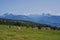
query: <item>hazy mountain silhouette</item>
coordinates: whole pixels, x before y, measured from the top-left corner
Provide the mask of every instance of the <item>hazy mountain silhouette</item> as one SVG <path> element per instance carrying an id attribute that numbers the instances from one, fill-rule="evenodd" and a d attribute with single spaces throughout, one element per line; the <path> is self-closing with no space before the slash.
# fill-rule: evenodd
<path id="1" fill-rule="evenodd" d="M 60 16 L 56 16 L 48 14 L 36 15 L 31 15 L 27 16 L 23 15 L 16 15 L 5 13 L 7 14 L 5 14 L 1 16 L 0 17 L 0 18 L 4 18 L 16 20 L 26 20 L 35 22 L 39 23 L 46 24 L 54 26 L 60 26 Z"/>
<path id="2" fill-rule="evenodd" d="M 5 14 L 1 16 L 0 17 L 0 18 L 4 18 L 16 20 L 28 20 L 32 19 L 27 16 L 23 15 L 16 15 L 5 13 L 7 14 Z"/>
<path id="3" fill-rule="evenodd" d="M 42 15 L 37 15 L 37 16 L 36 15 L 34 16 L 32 15 L 31 18 L 34 18 L 34 20 L 32 20 L 39 23 L 42 23 L 42 24 L 49 24 L 49 25 L 53 25 L 53 26 L 60 26 L 60 16 L 54 16 L 54 15 L 50 15 L 50 14 L 42 14 Z M 33 17 L 32 17 L 33 16 Z"/>

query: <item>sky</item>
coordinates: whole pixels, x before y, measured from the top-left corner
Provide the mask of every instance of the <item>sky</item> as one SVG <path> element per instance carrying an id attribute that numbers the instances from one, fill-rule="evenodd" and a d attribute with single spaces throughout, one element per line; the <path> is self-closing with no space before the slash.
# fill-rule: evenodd
<path id="1" fill-rule="evenodd" d="M 0 0 L 0 15 L 4 14 L 5 13 L 11 13 L 17 15 L 25 15 L 38 14 L 38 15 L 43 13 L 47 14 L 48 13 L 54 15 L 59 15 L 60 17 L 60 0 Z"/>

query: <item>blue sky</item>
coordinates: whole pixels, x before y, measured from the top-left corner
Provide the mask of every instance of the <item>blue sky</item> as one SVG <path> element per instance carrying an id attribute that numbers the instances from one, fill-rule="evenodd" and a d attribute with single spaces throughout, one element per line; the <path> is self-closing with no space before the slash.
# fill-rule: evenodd
<path id="1" fill-rule="evenodd" d="M 18 15 L 23 15 L 36 14 L 49 13 L 53 15 L 59 15 L 60 17 L 60 0 L 0 0 L 0 14 L 8 13 L 12 13 Z"/>

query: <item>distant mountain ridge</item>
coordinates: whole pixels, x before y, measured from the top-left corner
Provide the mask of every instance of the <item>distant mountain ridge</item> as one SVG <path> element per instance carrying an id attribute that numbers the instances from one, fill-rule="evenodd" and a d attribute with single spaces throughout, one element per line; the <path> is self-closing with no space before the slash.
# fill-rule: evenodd
<path id="1" fill-rule="evenodd" d="M 39 15 L 34 17 L 35 18 L 34 20 L 39 23 L 42 23 L 42 24 L 48 24 L 48 25 L 52 25 L 52 26 L 60 26 L 60 16 L 50 15 L 51 14 Z M 36 17 L 36 18 L 35 18 Z"/>
<path id="2" fill-rule="evenodd" d="M 8 14 L 8 13 L 1 16 L 0 17 L 0 18 L 4 18 L 16 20 L 28 20 L 32 19 L 27 16 L 23 15 L 18 15 Z"/>
<path id="3" fill-rule="evenodd" d="M 1 16 L 0 17 L 0 18 L 4 18 L 16 20 L 26 20 L 35 22 L 43 24 L 46 24 L 54 26 L 60 26 L 60 16 L 56 16 L 48 14 L 38 15 L 31 15 L 27 16 L 23 15 L 17 15 L 9 14 L 5 14 Z"/>

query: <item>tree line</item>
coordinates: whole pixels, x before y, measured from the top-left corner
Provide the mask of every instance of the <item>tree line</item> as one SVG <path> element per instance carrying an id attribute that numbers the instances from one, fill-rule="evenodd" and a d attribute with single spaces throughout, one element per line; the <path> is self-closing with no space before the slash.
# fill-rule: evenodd
<path id="1" fill-rule="evenodd" d="M 43 27 L 46 29 L 50 28 L 51 29 L 56 30 L 60 30 L 60 27 L 58 27 L 54 26 L 54 27 L 49 25 L 36 23 L 34 22 L 23 20 L 17 20 L 5 19 L 0 18 L 0 25 L 7 25 L 16 26 L 20 26 L 18 27 L 22 26 L 22 27 L 26 26 L 27 28 L 32 27 L 33 28 L 38 27 L 36 28 L 41 29 Z"/>

